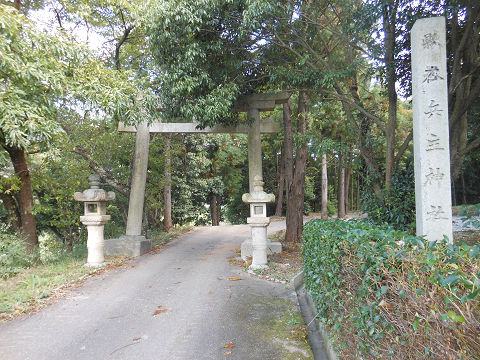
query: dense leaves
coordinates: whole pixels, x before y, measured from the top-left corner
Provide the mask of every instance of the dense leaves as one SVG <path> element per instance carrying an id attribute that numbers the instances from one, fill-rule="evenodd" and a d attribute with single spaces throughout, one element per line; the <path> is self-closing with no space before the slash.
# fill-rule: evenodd
<path id="1" fill-rule="evenodd" d="M 11 7 L 0 5 L 0 75 L 2 86 L 0 108 L 0 140 L 8 145 L 25 148 L 34 144 L 47 143 L 62 130 L 58 124 L 57 111 L 59 103 L 79 106 L 78 100 L 83 101 L 87 108 L 91 105 L 100 105 L 102 110 L 113 113 L 130 104 L 136 90 L 126 76 L 106 68 L 85 48 L 80 46 L 60 33 L 55 36 L 35 31 L 35 25 Z"/>
<path id="2" fill-rule="evenodd" d="M 386 226 L 373 225 L 365 221 L 335 221 L 313 220 L 306 225 L 304 232 L 304 258 L 305 282 L 316 303 L 320 319 L 329 329 L 337 351 L 343 359 L 357 359 L 361 357 L 368 359 L 389 358 L 398 359 L 431 357 L 436 358 L 475 358 L 479 352 L 477 323 L 480 309 L 480 250 L 478 246 L 454 245 L 426 241 Z"/>
<path id="3" fill-rule="evenodd" d="M 259 33 L 243 21 L 243 14 L 249 1 L 241 0 L 222 2 L 207 0 L 197 1 L 193 7 L 191 1 L 151 1 L 145 7 L 151 49 L 158 65 L 164 72 L 161 91 L 164 95 L 163 100 L 165 104 L 163 108 L 164 116 L 168 118 L 178 117 L 190 121 L 199 121 L 204 126 L 220 123 L 231 123 L 236 121 L 238 116 L 232 109 L 235 100 L 241 94 L 250 93 L 265 82 L 265 75 L 259 60 L 258 45 Z"/>
<path id="4" fill-rule="evenodd" d="M 370 187 L 372 177 L 378 176 L 378 174 L 371 174 L 367 177 L 366 188 L 363 194 L 362 203 L 362 210 L 368 214 L 369 219 L 379 224 L 389 224 L 395 228 L 401 230 L 412 230 L 412 225 L 415 221 L 415 184 L 412 161 L 408 161 L 405 168 L 398 168 L 392 178 L 392 182 L 389 191 L 384 191 L 381 199 L 377 198 Z"/>

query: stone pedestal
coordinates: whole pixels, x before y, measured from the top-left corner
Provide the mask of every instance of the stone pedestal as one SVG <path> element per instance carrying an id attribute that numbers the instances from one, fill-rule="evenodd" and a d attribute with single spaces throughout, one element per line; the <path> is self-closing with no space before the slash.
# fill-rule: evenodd
<path id="1" fill-rule="evenodd" d="M 125 255 L 135 257 L 140 256 L 151 251 L 152 247 L 152 243 L 150 239 L 147 239 L 143 236 L 128 235 L 124 235 L 119 238 L 115 239 L 109 239 L 105 240 L 105 255 Z"/>
<path id="2" fill-rule="evenodd" d="M 253 255 L 253 248 L 252 239 L 250 238 L 246 240 L 241 244 L 241 256 L 244 261 L 246 261 L 248 257 L 252 257 Z M 282 244 L 279 242 L 272 242 L 267 236 L 266 247 L 266 251 L 267 255 L 275 254 L 283 252 L 282 251 Z"/>
<path id="3" fill-rule="evenodd" d="M 249 217 L 247 220 L 251 227 L 252 245 L 252 263 L 250 267 L 251 269 L 255 269 L 268 268 L 267 251 L 267 228 L 270 222 L 269 218 L 253 218 Z"/>
<path id="4" fill-rule="evenodd" d="M 100 266 L 104 265 L 104 226 L 110 219 L 110 215 L 86 215 L 80 217 L 80 221 L 87 227 L 88 237 L 87 242 L 88 256 L 86 266 Z"/>

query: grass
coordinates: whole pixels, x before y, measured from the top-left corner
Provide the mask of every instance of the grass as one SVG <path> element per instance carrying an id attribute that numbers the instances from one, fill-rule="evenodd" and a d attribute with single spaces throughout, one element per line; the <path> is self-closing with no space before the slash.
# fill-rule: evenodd
<path id="1" fill-rule="evenodd" d="M 153 231 L 148 235 L 152 240 L 152 249 L 156 250 L 160 249 L 163 245 L 175 239 L 181 235 L 189 231 L 193 228 L 193 224 L 186 224 L 186 225 L 175 227 L 168 232 L 162 231 Z"/>
<path id="2" fill-rule="evenodd" d="M 0 321 L 7 321 L 21 314 L 31 312 L 49 304 L 54 299 L 63 296 L 68 288 L 79 286 L 89 277 L 119 266 L 125 263 L 129 258 L 125 256 L 106 257 L 106 266 L 100 268 L 84 267 L 87 256 L 86 245 L 74 253 L 67 254 L 53 261 L 44 264 L 40 263 L 26 269 L 14 276 L 0 281 Z M 186 232 L 190 230 L 193 226 L 183 226 L 174 229 L 168 233 L 159 231 L 151 234 L 154 252 L 160 250 L 162 246 Z"/>
<path id="3" fill-rule="evenodd" d="M 279 344 L 282 350 L 280 355 L 281 359 L 288 360 L 313 359 L 313 355 L 308 342 L 308 336 L 307 327 L 304 323 L 302 316 L 297 305 L 291 301 L 279 299 L 269 301 L 269 306 L 275 309 L 268 312 L 274 313 L 277 312 L 276 317 L 262 324 L 264 328 L 262 332 L 265 342 L 270 343 L 275 343 Z"/>
<path id="4" fill-rule="evenodd" d="M 106 270 L 103 268 L 97 268 L 85 267 L 85 258 L 73 255 L 67 255 L 53 262 L 45 264 L 37 264 L 25 270 L 13 277 L 7 279 L 0 282 L 0 320 L 4 321 L 9 320 L 20 314 L 32 311 L 49 303 L 52 298 L 60 296 L 68 286 L 72 286 L 79 283 L 90 275 Z M 113 258 L 108 261 L 108 267 L 116 266 L 125 259 Z"/>

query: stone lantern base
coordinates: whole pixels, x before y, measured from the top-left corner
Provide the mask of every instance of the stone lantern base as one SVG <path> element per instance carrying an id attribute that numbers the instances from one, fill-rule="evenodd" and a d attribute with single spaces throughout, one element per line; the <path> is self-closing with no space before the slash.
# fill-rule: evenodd
<path id="1" fill-rule="evenodd" d="M 246 261 L 248 257 L 252 257 L 253 255 L 253 248 L 252 239 L 250 238 L 246 240 L 241 244 L 241 258 L 245 261 Z M 279 242 L 274 242 L 270 241 L 267 237 L 267 243 L 266 247 L 267 255 L 282 253 L 282 244 Z"/>
<path id="2" fill-rule="evenodd" d="M 151 239 L 147 239 L 143 236 L 129 235 L 123 235 L 119 238 L 113 239 L 109 239 L 105 240 L 104 249 L 106 255 L 124 255 L 134 257 L 140 256 L 146 254 L 152 250 L 152 243 Z"/>

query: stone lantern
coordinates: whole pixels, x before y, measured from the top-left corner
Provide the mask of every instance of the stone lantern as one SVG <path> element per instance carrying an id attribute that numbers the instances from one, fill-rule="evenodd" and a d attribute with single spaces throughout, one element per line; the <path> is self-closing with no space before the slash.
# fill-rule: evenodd
<path id="1" fill-rule="evenodd" d="M 243 194 L 242 200 L 250 205 L 250 216 L 247 221 L 251 228 L 252 242 L 252 261 L 251 268 L 254 269 L 267 268 L 267 249 L 268 245 L 267 232 L 267 228 L 270 222 L 270 218 L 266 216 L 266 204 L 275 201 L 275 195 L 264 192 L 263 187 L 264 182 L 260 176 L 254 176 L 254 190 L 250 193 Z"/>
<path id="2" fill-rule="evenodd" d="M 87 227 L 88 235 L 87 243 L 88 253 L 88 258 L 86 266 L 100 266 L 104 264 L 104 226 L 110 219 L 110 215 L 106 215 L 106 201 L 115 199 L 115 192 L 107 192 L 99 187 L 101 184 L 99 175 L 93 174 L 89 176 L 90 188 L 82 192 L 75 192 L 74 197 L 75 200 L 84 202 L 84 216 L 80 216 L 80 221 Z"/>

